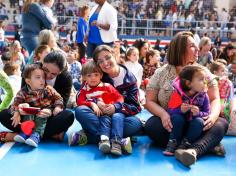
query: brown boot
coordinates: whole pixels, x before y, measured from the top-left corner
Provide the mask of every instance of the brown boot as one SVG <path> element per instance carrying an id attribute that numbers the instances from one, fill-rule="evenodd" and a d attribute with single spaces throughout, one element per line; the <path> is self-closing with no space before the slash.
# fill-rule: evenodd
<path id="1" fill-rule="evenodd" d="M 196 150 L 192 149 L 177 149 L 175 152 L 175 158 L 178 160 L 184 165 L 188 167 L 195 163 L 197 158 L 197 155 Z"/>

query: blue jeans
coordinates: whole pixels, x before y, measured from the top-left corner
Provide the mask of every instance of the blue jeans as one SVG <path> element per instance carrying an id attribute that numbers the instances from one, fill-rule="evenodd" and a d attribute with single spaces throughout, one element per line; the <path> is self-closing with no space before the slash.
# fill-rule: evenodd
<path id="1" fill-rule="evenodd" d="M 0 54 L 4 52 L 4 49 L 6 45 L 4 41 L 0 41 L 0 51 L 1 53 Z"/>
<path id="2" fill-rule="evenodd" d="M 111 116 L 113 117 L 110 117 L 106 115 L 99 118 L 100 122 L 100 135 L 104 135 L 108 137 L 113 140 L 121 142 L 121 140 L 123 137 L 123 133 L 124 123 L 125 115 L 122 113 L 115 113 Z"/>
<path id="3" fill-rule="evenodd" d="M 28 51 L 29 55 L 31 55 L 31 54 L 35 49 L 38 45 L 38 37 L 24 37 L 20 39 L 21 41 L 22 46 Z"/>
<path id="4" fill-rule="evenodd" d="M 187 121 L 187 117 L 183 115 L 177 114 L 175 114 L 171 116 L 171 121 L 173 126 L 172 131 L 170 134 L 170 139 L 176 139 L 179 144 L 183 137 L 185 138 L 191 143 L 195 142 L 201 135 L 203 131 L 204 125 L 204 121 L 202 118 L 198 117 L 199 118 L 194 118 L 190 121 Z"/>
<path id="5" fill-rule="evenodd" d="M 78 120 L 82 127 L 85 131 L 87 135 L 89 144 L 90 143 L 98 143 L 100 140 L 100 122 L 99 118 L 102 118 L 95 115 L 92 109 L 86 106 L 80 106 L 75 109 L 75 116 L 77 120 Z M 141 120 L 134 116 L 128 116 L 130 117 L 125 117 L 123 123 L 123 137 L 128 137 L 136 135 L 142 130 L 142 125 Z M 118 126 L 121 125 L 117 123 Z"/>

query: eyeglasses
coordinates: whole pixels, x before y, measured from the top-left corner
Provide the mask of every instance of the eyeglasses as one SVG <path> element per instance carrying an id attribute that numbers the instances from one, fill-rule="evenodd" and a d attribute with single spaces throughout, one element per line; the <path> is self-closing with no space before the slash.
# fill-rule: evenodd
<path id="1" fill-rule="evenodd" d="M 98 59 L 97 62 L 98 65 L 103 64 L 106 62 L 110 61 L 112 59 L 112 55 L 107 55 L 107 57 L 106 55 L 104 59 Z"/>

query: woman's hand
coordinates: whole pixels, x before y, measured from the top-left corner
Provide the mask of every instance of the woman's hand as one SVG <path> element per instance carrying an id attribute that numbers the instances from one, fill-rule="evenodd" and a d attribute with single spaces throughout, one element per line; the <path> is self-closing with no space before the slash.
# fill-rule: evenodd
<path id="1" fill-rule="evenodd" d="M 113 104 L 110 104 L 106 105 L 105 109 L 103 109 L 103 113 L 109 115 L 111 115 L 115 113 L 115 106 Z"/>
<path id="2" fill-rule="evenodd" d="M 59 113 L 63 111 L 63 110 L 60 106 L 56 106 L 53 111 L 53 116 L 55 116 Z"/>
<path id="3" fill-rule="evenodd" d="M 43 118 L 47 118 L 51 116 L 52 115 L 52 111 L 49 109 L 43 109 L 36 115 L 39 117 Z"/>
<path id="4" fill-rule="evenodd" d="M 166 113 L 162 116 L 160 116 L 162 123 L 163 127 L 169 132 L 171 132 L 173 127 L 173 126 L 170 119 L 170 115 L 167 113 Z"/>
<path id="5" fill-rule="evenodd" d="M 94 112 L 98 117 L 102 115 L 102 111 L 100 109 L 97 104 L 93 103 L 92 104 L 91 106 Z"/>
<path id="6" fill-rule="evenodd" d="M 214 118 L 214 117 L 210 115 L 202 118 L 205 120 L 204 125 L 203 131 L 205 131 L 209 129 L 213 126 L 217 119 L 218 118 Z"/>
<path id="7" fill-rule="evenodd" d="M 23 107 L 30 107 L 28 103 L 21 103 L 23 104 L 19 104 L 18 107 L 19 107 L 19 111 L 20 115 L 31 115 L 22 110 Z"/>
<path id="8" fill-rule="evenodd" d="M 21 116 L 20 118 L 20 113 L 19 112 L 15 112 L 12 118 L 11 117 L 12 122 L 12 126 L 15 127 L 19 124 L 20 124 Z"/>

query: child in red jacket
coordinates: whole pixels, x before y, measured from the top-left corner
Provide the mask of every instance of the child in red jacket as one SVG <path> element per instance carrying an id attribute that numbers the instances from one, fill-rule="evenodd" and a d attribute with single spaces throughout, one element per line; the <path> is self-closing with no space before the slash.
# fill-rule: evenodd
<path id="1" fill-rule="evenodd" d="M 109 104 L 120 103 L 124 103 L 124 98 L 113 86 L 108 83 L 104 83 L 101 81 L 103 74 L 102 70 L 98 67 L 94 61 L 89 61 L 82 66 L 82 72 L 81 72 L 83 80 L 85 81 L 80 91 L 77 101 L 77 105 L 80 106 L 84 105 L 90 107 L 94 112 L 98 116 L 100 116 L 100 129 L 99 133 L 100 137 L 99 150 L 105 153 L 111 153 L 118 156 L 122 154 L 121 147 L 123 136 L 123 131 L 125 114 L 121 113 L 115 113 L 111 115 L 107 114 L 103 114 L 100 107 L 105 107 Z M 76 136 L 68 143 L 71 145 L 76 142 Z"/>

